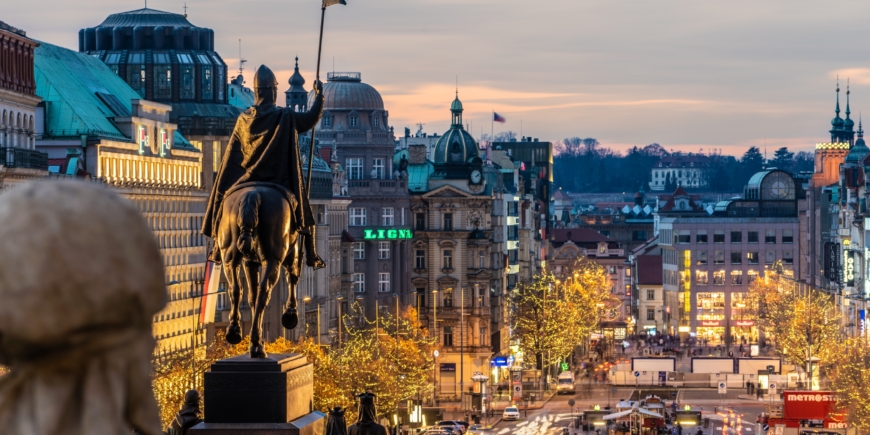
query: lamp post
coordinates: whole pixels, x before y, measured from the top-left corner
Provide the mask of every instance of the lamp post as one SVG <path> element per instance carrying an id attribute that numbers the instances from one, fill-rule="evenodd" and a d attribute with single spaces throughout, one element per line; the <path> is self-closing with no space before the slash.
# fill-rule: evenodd
<path id="1" fill-rule="evenodd" d="M 435 339 L 435 343 L 439 343 L 440 341 L 437 330 L 437 312 L 438 298 L 437 300 L 438 289 L 432 290 L 433 296 L 433 319 L 431 331 L 431 338 Z M 436 360 L 439 355 L 439 351 L 436 349 L 433 353 L 433 406 L 435 406 L 437 402 L 437 382 L 436 369 L 437 365 Z"/>
<path id="2" fill-rule="evenodd" d="M 460 315 L 460 360 L 460 400 L 464 391 L 464 349 L 465 345 L 464 340 L 464 307 L 465 303 L 464 294 L 464 287 L 461 287 Z"/>
<path id="3" fill-rule="evenodd" d="M 342 319 L 341 304 L 344 299 L 340 294 L 336 299 L 337 307 L 337 320 L 338 338 L 339 350 L 343 349 L 342 348 Z"/>
<path id="4" fill-rule="evenodd" d="M 303 335 L 307 337 L 308 331 L 308 321 L 307 317 L 306 304 L 311 301 L 311 297 L 310 296 L 306 296 L 302 298 L 303 304 L 302 310 L 303 314 L 304 322 L 305 327 L 304 325 Z"/>

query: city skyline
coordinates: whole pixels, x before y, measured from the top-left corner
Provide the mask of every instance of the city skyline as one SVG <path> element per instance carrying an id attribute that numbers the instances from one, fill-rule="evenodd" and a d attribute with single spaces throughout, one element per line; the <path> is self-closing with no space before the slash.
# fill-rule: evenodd
<path id="1" fill-rule="evenodd" d="M 658 143 L 667 149 L 690 152 L 720 148 L 724 154 L 740 155 L 750 146 L 766 147 L 769 155 L 783 145 L 794 151 L 811 151 L 815 143 L 826 141 L 834 106 L 836 76 L 843 92 L 851 80 L 853 119 L 870 103 L 870 70 L 862 61 L 868 50 L 859 43 L 862 11 L 870 12 L 870 5 L 855 1 L 838 2 L 836 7 L 812 1 L 773 1 L 760 6 L 747 1 L 727 5 L 702 5 L 681 1 L 666 4 L 586 5 L 565 2 L 531 5 L 518 0 L 424 1 L 413 2 L 349 0 L 347 7 L 331 8 L 327 15 L 321 71 L 345 71 L 361 71 L 363 79 L 381 92 L 397 135 L 421 122 L 426 132 L 441 134 L 449 128 L 449 109 L 458 77 L 459 95 L 465 106 L 465 119 L 475 137 L 490 132 L 492 109 L 507 118 L 507 123 L 495 125 L 495 132 L 509 130 L 552 142 L 573 136 L 597 138 L 604 146 L 623 151 L 630 146 Z M 215 29 L 215 47 L 233 73 L 238 69 L 238 38 L 242 41 L 249 87 L 252 68 L 264 63 L 274 69 L 284 91 L 297 54 L 309 90 L 315 74 L 319 5 L 316 0 L 241 2 L 188 0 L 188 19 L 196 25 Z M 27 31 L 30 38 L 76 49 L 78 29 L 97 25 L 109 14 L 142 8 L 145 2 L 101 0 L 73 6 L 54 0 L 9 4 L 2 20 Z M 184 14 L 184 1 L 150 0 L 149 8 Z M 839 22 L 833 29 L 818 23 Z"/>

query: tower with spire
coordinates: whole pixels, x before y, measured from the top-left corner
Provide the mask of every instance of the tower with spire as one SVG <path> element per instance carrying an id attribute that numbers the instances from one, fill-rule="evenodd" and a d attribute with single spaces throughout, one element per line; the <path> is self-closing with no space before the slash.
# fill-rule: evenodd
<path id="1" fill-rule="evenodd" d="M 296 111 L 307 111 L 308 93 L 304 88 L 305 81 L 304 77 L 300 74 L 298 64 L 298 55 L 295 59 L 295 69 L 293 74 L 289 80 L 290 88 L 285 92 L 286 100 L 286 107 L 292 108 Z"/>
<path id="2" fill-rule="evenodd" d="M 840 115 L 840 103 L 839 96 L 840 88 L 838 79 L 836 89 L 835 117 L 831 121 L 831 141 L 827 143 L 818 143 L 815 148 L 814 171 L 812 181 L 813 187 L 823 187 L 839 182 L 839 171 L 854 143 L 855 132 L 854 127 L 854 122 L 850 117 L 851 113 L 850 104 L 850 92 L 849 87 L 847 83 L 845 120 Z"/>

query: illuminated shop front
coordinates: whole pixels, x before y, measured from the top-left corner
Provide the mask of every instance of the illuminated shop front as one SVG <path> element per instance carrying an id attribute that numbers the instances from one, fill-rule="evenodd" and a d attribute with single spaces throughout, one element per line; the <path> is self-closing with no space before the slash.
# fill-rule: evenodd
<path id="1" fill-rule="evenodd" d="M 696 336 L 700 339 L 704 339 L 710 344 L 719 344 L 723 342 L 725 338 L 725 292 L 698 292 L 696 295 Z"/>

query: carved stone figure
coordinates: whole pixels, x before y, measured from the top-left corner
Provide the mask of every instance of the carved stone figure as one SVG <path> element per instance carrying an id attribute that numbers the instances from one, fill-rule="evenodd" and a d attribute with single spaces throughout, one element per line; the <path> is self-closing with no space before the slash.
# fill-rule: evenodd
<path id="1" fill-rule="evenodd" d="M 340 407 L 336 407 L 329 411 L 329 415 L 326 427 L 326 435 L 348 435 L 347 427 L 345 417 L 345 411 Z"/>
<path id="2" fill-rule="evenodd" d="M 66 435 L 138 433 L 148 435 L 162 435 L 158 411 L 151 384 L 151 359 L 155 345 L 152 333 L 152 319 L 166 304 L 165 276 L 161 257 L 153 235 L 137 207 L 107 189 L 81 181 L 40 181 L 22 185 L 0 195 L 0 240 L 0 301 L 0 363 L 11 369 L 0 381 L 0 433 L 21 435 L 40 434 Z"/>
<path id="3" fill-rule="evenodd" d="M 358 422 L 348 428 L 348 435 L 387 435 L 386 427 L 376 422 L 376 410 L 374 400 L 376 396 L 371 393 L 367 392 L 359 395 L 359 413 Z"/>
<path id="4" fill-rule="evenodd" d="M 245 274 L 248 287 L 249 303 L 253 311 L 250 355 L 255 358 L 266 358 L 261 337 L 263 313 L 283 267 L 288 281 L 289 297 L 282 319 L 282 325 L 289 330 L 298 324 L 296 289 L 301 270 L 301 260 L 296 242 L 301 235 L 306 254 L 306 263 L 313 268 L 326 267 L 317 255 L 314 244 L 316 227 L 309 203 L 307 189 L 303 182 L 298 134 L 311 129 L 319 120 L 323 107 L 322 84 L 318 81 L 314 83 L 315 99 L 308 112 L 300 112 L 276 106 L 277 82 L 271 70 L 261 64 L 254 79 L 255 105 L 240 115 L 218 173 L 206 212 L 202 233 L 215 239 L 215 248 L 210 257 L 213 261 L 223 261 L 223 269 L 232 286 L 229 294 L 231 303 L 230 322 L 226 336 L 228 342 L 235 344 L 241 341 L 240 319 L 241 275 Z"/>
<path id="5" fill-rule="evenodd" d="M 169 435 L 188 435 L 188 430 L 203 420 L 200 408 L 200 393 L 196 390 L 189 390 L 185 395 L 184 404 L 177 414 L 171 425 Z"/>

